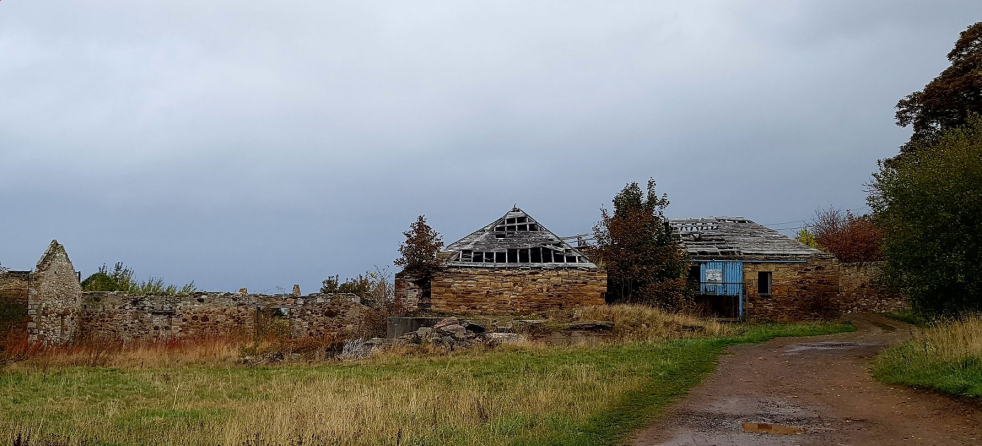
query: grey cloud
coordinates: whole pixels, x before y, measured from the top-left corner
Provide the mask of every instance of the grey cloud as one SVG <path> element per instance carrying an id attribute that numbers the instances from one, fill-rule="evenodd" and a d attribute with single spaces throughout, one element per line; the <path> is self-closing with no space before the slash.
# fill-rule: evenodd
<path id="1" fill-rule="evenodd" d="M 893 104 L 945 68 L 944 53 L 982 8 L 974 2 L 489 2 L 94 2 L 4 2 L 0 7 L 0 242 L 0 261 L 11 267 L 29 268 L 52 237 L 65 243 L 77 267 L 87 274 L 104 262 L 122 260 L 142 274 L 156 274 L 176 283 L 194 280 L 205 289 L 267 289 L 299 283 L 308 291 L 329 274 L 351 275 L 392 261 L 401 233 L 422 212 L 451 241 L 487 223 L 517 203 L 560 235 L 590 231 L 599 211 L 624 184 L 654 176 L 672 201 L 672 216 L 744 215 L 765 224 L 809 218 L 817 206 L 863 207 L 863 186 L 878 159 L 892 155 L 909 133 L 893 126 Z"/>

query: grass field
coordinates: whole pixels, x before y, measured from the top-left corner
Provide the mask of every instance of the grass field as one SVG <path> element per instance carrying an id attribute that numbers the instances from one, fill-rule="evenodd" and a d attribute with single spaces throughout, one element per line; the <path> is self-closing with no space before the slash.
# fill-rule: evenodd
<path id="1" fill-rule="evenodd" d="M 726 335 L 647 342 L 626 342 L 600 346 L 559 348 L 528 346 L 430 356 L 384 355 L 351 363 L 331 361 L 251 367 L 221 362 L 155 366 L 96 367 L 42 364 L 15 365 L 0 372 L 0 427 L 9 442 L 18 435 L 32 437 L 32 444 L 265 444 L 538 445 L 612 445 L 641 425 L 673 398 L 685 393 L 712 370 L 722 349 L 735 343 L 763 341 L 778 336 L 822 334 L 850 330 L 852 326 L 839 324 L 794 324 L 727 327 Z"/>
<path id="2" fill-rule="evenodd" d="M 974 316 L 957 321 L 932 323 L 916 333 L 913 340 L 887 350 L 878 358 L 873 370 L 875 378 L 889 384 L 900 384 L 931 389 L 952 395 L 982 399 L 982 316 Z"/>

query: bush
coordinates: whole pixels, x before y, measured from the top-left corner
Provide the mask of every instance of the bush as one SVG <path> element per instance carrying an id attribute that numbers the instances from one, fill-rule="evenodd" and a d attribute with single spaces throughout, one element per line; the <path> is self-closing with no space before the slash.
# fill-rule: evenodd
<path id="1" fill-rule="evenodd" d="M 975 116 L 967 126 L 944 132 L 931 148 L 889 163 L 881 163 L 879 172 L 875 174 L 869 201 L 878 225 L 884 232 L 883 250 L 886 260 L 884 278 L 887 284 L 910 297 L 915 310 L 931 315 L 956 315 L 962 312 L 976 312 L 982 310 L 982 277 L 977 273 L 982 260 L 982 182 L 982 118 Z"/>

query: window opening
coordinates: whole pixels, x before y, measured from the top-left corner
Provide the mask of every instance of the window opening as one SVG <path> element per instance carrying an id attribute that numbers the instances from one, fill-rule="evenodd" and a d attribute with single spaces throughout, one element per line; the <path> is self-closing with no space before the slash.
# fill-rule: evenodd
<path id="1" fill-rule="evenodd" d="M 530 263 L 530 256 L 529 249 L 520 249 L 519 251 L 518 249 L 519 257 L 519 263 Z"/>
<path id="2" fill-rule="evenodd" d="M 758 294 L 763 295 L 768 295 L 772 294 L 772 272 L 768 271 L 762 271 L 758 273 Z"/>

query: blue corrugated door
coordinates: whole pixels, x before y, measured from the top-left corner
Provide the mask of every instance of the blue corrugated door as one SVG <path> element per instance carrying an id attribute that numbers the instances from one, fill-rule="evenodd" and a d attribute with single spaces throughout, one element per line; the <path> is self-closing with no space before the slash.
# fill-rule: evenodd
<path id="1" fill-rule="evenodd" d="M 712 295 L 741 296 L 742 292 L 743 274 L 743 263 L 739 261 L 710 261 L 701 263 L 700 270 L 701 281 L 700 290 L 701 294 Z"/>

